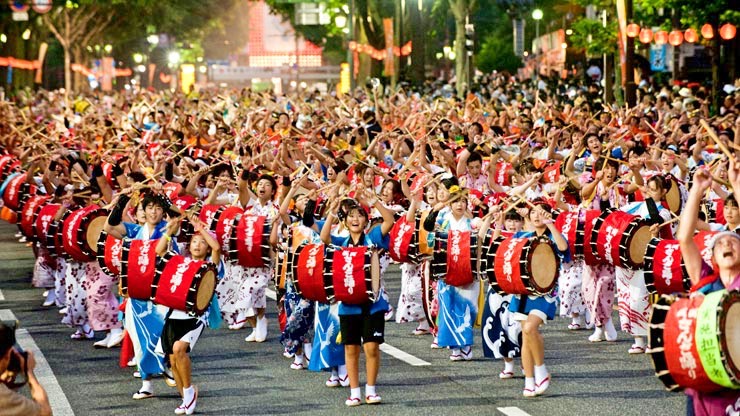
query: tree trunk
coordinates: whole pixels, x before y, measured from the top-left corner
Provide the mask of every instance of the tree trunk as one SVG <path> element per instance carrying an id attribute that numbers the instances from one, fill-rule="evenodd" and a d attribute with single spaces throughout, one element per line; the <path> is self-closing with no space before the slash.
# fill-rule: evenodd
<path id="1" fill-rule="evenodd" d="M 424 10 L 420 10 L 417 6 L 416 2 L 412 2 L 410 8 L 411 26 L 415 29 L 411 36 L 412 43 L 411 64 L 410 79 L 413 84 L 419 86 L 423 85 L 425 78 L 425 36 L 426 32 L 425 27 L 426 20 L 424 14 Z M 424 8 L 424 1 L 419 4 Z"/>
<path id="2" fill-rule="evenodd" d="M 64 76 L 65 90 L 71 93 L 72 89 L 72 81 L 71 76 L 72 72 L 71 67 L 71 58 L 70 54 L 69 47 L 62 45 L 64 53 Z"/>
<path id="3" fill-rule="evenodd" d="M 455 20 L 456 30 L 455 43 L 456 65 L 455 71 L 457 92 L 459 97 L 463 96 L 468 88 L 468 70 L 467 66 L 468 60 L 467 53 L 465 49 L 465 15 L 455 13 Z"/>

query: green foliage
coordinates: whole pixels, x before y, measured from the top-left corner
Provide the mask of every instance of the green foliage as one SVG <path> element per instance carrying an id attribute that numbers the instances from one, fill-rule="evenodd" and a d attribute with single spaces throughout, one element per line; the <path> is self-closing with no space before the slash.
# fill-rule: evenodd
<path id="1" fill-rule="evenodd" d="M 588 56 L 597 56 L 605 54 L 613 54 L 617 49 L 617 24 L 615 19 L 609 19 L 605 28 L 600 20 L 582 17 L 575 21 L 571 27 L 573 34 L 570 38 L 571 46 L 584 50 Z"/>
<path id="2" fill-rule="evenodd" d="M 476 58 L 476 66 L 485 73 L 495 70 L 500 71 L 508 71 L 514 73 L 522 66 L 522 62 L 520 58 L 515 55 L 513 49 L 513 34 L 511 30 L 505 30 L 502 27 L 499 31 L 489 34 L 483 42 Z"/>

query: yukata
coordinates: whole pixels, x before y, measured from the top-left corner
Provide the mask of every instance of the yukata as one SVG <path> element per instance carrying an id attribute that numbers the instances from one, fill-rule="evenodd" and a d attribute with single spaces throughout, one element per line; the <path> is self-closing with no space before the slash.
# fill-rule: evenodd
<path id="1" fill-rule="evenodd" d="M 243 267 L 231 265 L 231 272 L 219 286 L 219 301 L 222 313 L 228 324 L 239 323 L 248 316 L 254 315 L 251 310 L 266 308 L 266 292 L 267 286 L 273 275 L 273 263 L 271 260 L 268 265 L 261 267 Z M 264 225 L 268 226 L 279 213 L 279 207 L 270 201 L 265 205 L 261 205 L 259 201 L 251 200 L 252 204 L 246 208 L 244 215 L 256 215 L 265 217 Z M 272 226 L 280 226 L 279 223 Z"/>
<path id="2" fill-rule="evenodd" d="M 419 322 L 425 320 L 426 316 L 424 308 L 424 278 L 423 274 L 424 270 L 424 265 L 420 262 L 419 264 L 409 263 L 403 263 L 400 265 L 401 275 L 401 291 L 398 302 L 396 312 L 396 323 L 413 322 Z M 427 204 L 423 203 L 419 210 L 421 211 L 429 209 Z M 419 229 L 415 231 L 419 234 Z"/>
<path id="3" fill-rule="evenodd" d="M 437 325 L 437 342 L 440 347 L 460 348 L 474 345 L 474 332 L 473 327 L 477 317 L 480 286 L 478 279 L 473 279 L 473 282 L 463 286 L 452 286 L 439 279 L 437 283 L 437 300 L 438 304 Z M 437 220 L 436 230 L 428 235 L 428 243 L 431 245 L 435 238 L 440 237 L 450 231 L 472 231 L 473 227 L 470 219 L 464 217 L 459 220 L 455 219 L 450 211 L 440 211 Z"/>
<path id="4" fill-rule="evenodd" d="M 616 267 L 616 283 L 620 324 L 622 330 L 633 336 L 647 336 L 647 332 L 650 310 L 649 293 L 645 284 L 644 273 L 642 269 L 633 270 L 628 268 Z M 623 207 L 622 211 L 647 219 L 651 219 L 648 211 L 646 202 L 634 202 Z M 658 212 L 661 218 L 657 219 L 660 223 L 670 221 L 671 215 L 668 209 L 657 204 Z"/>
<path id="5" fill-rule="evenodd" d="M 65 300 L 65 304 L 67 311 L 61 322 L 69 326 L 82 326 L 89 323 L 87 308 L 87 293 L 88 283 L 86 277 L 86 268 L 85 264 L 68 258 L 64 264 Z"/>
<path id="6" fill-rule="evenodd" d="M 33 270 L 32 285 L 37 288 L 52 289 L 55 287 L 55 276 L 59 267 L 57 257 L 51 254 L 49 250 L 45 247 L 42 247 L 40 243 L 33 243 L 37 246 L 35 248 L 36 258 Z"/>
<path id="7" fill-rule="evenodd" d="M 118 318 L 119 309 L 118 311 L 119 303 L 117 298 L 113 293 L 113 289 L 117 283 L 117 278 L 104 273 L 97 261 L 85 262 L 85 268 L 87 283 L 87 300 L 86 305 L 90 325 L 94 331 L 104 331 L 121 328 L 121 323 Z"/>
<path id="8" fill-rule="evenodd" d="M 156 351 L 164 324 L 167 307 L 155 304 L 151 301 L 128 298 L 126 302 L 124 325 L 132 341 L 134 349 L 134 354 L 142 379 L 149 379 L 151 375 L 161 374 L 164 370 L 164 354 Z M 150 236 L 150 226 L 146 224 L 142 226 L 129 223 L 123 223 L 126 228 L 126 236 L 131 239 L 152 240 L 162 238 L 166 229 L 167 221 L 161 221 L 154 229 Z"/>
<path id="9" fill-rule="evenodd" d="M 286 316 L 286 324 L 281 336 L 281 342 L 289 354 L 296 354 L 303 344 L 310 342 L 312 338 L 315 310 L 315 302 L 310 301 L 305 299 L 298 294 L 292 279 L 286 278 L 285 286 L 284 305 Z M 301 224 L 295 223 L 290 226 L 291 237 L 291 242 L 296 244 L 289 244 L 288 249 L 290 250 L 297 244 L 301 244 L 318 243 L 320 240 L 315 232 Z M 302 240 L 300 242 L 292 241 L 297 238 Z"/>
<path id="10" fill-rule="evenodd" d="M 485 357 L 498 359 L 507 358 L 514 358 L 521 355 L 522 332 L 521 323 L 515 320 L 508 308 L 513 295 L 507 295 L 503 296 L 497 293 L 490 285 L 485 298 L 481 327 L 482 343 L 483 353 Z"/>

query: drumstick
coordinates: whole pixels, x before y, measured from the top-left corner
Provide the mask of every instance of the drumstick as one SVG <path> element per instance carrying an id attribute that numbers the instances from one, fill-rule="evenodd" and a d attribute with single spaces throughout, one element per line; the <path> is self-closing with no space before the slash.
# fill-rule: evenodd
<path id="1" fill-rule="evenodd" d="M 675 216 L 675 214 L 672 214 L 676 217 L 668 221 L 661 223 L 659 227 L 662 228 L 663 226 L 671 224 L 676 222 L 680 220 L 680 218 L 679 216 Z"/>
<path id="2" fill-rule="evenodd" d="M 704 128 L 720 149 L 728 158 L 728 159 L 733 161 L 734 157 L 724 143 L 720 140 L 715 132 L 704 119 L 700 120 L 700 125 Z"/>
<path id="3" fill-rule="evenodd" d="M 719 178 L 710 172 L 710 177 L 711 175 L 712 180 L 728 188 L 732 188 L 731 184 L 728 182 L 720 178 Z"/>

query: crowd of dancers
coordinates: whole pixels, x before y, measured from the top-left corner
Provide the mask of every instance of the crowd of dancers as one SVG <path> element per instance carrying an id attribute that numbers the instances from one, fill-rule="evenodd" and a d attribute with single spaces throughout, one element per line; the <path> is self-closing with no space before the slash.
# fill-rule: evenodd
<path id="1" fill-rule="evenodd" d="M 740 94 L 728 93 L 716 115 L 711 117 L 703 87 L 640 89 L 640 104 L 632 108 L 610 106 L 572 80 L 530 85 L 500 74 L 485 78 L 477 91 L 460 98 L 439 89 L 425 94 L 370 88 L 340 97 L 308 91 L 285 96 L 243 90 L 205 90 L 188 94 L 144 91 L 76 96 L 62 92 L 40 91 L 0 103 L 2 219 L 19 224 L 19 237 L 36 255 L 32 284 L 47 291 L 43 306 L 58 307 L 64 324 L 74 329 L 71 339 L 93 341 L 96 348 L 121 346 L 121 364 L 135 366 L 142 383 L 133 400 L 154 396 L 152 378 L 160 375 L 183 396 L 175 414 L 193 414 L 198 396 L 189 355 L 205 328 L 252 329 L 245 342 L 264 342 L 268 337 L 267 312 L 278 311 L 281 348 L 295 370 L 327 371 L 326 387 L 350 387 L 346 406 L 381 403 L 377 382 L 386 321 L 418 323 L 414 335 L 429 336 L 431 348 L 447 350 L 451 361 L 467 361 L 476 355 L 503 360 L 500 379 L 516 377 L 515 359 L 521 359 L 524 397 L 544 395 L 553 380 L 545 362 L 545 342 L 539 327 L 558 315 L 569 320 L 568 330 L 592 330 L 583 342 L 616 342 L 619 330 L 634 340 L 626 354 L 651 353 L 659 379 L 670 389 L 687 389 L 690 414 L 736 414 L 740 408 L 740 347 L 737 343 L 740 297 L 740 212 L 736 195 L 740 190 Z M 399 299 L 390 299 L 383 287 L 387 268 L 399 263 L 402 287 Z M 365 352 L 365 387 L 362 393 L 359 361 Z M 266 290 L 276 289 L 278 304 L 267 302 Z M 713 322 L 713 334 L 701 333 Z"/>

